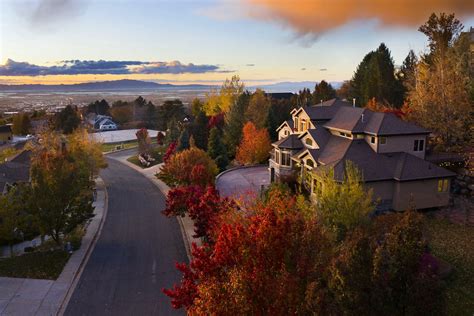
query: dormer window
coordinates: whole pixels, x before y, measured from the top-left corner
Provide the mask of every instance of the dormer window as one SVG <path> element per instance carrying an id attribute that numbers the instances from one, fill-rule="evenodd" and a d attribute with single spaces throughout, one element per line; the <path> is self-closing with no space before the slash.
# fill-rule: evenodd
<path id="1" fill-rule="evenodd" d="M 306 160 L 306 165 L 309 167 L 313 168 L 314 166 L 314 164 L 312 160 L 311 159 L 307 159 L 309 160 Z"/>
<path id="2" fill-rule="evenodd" d="M 384 145 L 385 145 L 387 140 L 386 137 L 380 137 L 379 140 L 379 144 Z"/>
<path id="3" fill-rule="evenodd" d="M 305 143 L 307 145 L 312 147 L 313 146 L 313 142 L 312 139 L 308 138 L 306 138 Z"/>
<path id="4" fill-rule="evenodd" d="M 423 151 L 424 149 L 424 140 L 414 140 L 414 151 Z"/>
<path id="5" fill-rule="evenodd" d="M 376 143 L 376 139 L 375 136 L 371 136 L 370 141 L 371 144 L 375 144 Z"/>
<path id="6" fill-rule="evenodd" d="M 294 124 L 296 131 L 299 131 L 299 119 L 296 117 L 295 116 L 294 123 Z"/>

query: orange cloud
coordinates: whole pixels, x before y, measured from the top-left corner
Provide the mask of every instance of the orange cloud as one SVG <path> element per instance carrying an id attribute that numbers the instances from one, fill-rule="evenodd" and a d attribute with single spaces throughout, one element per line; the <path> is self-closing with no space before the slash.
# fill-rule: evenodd
<path id="1" fill-rule="evenodd" d="M 459 17 L 474 16 L 474 1 L 470 0 L 242 0 L 254 9 L 249 11 L 251 17 L 279 22 L 289 26 L 302 35 L 316 35 L 358 20 L 374 19 L 383 26 L 398 26 L 417 27 L 426 21 L 431 13 L 436 12 L 454 13 Z"/>

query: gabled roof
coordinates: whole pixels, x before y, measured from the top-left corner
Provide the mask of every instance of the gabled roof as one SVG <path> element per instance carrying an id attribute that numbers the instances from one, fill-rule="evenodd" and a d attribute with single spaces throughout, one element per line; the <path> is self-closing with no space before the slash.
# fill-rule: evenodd
<path id="1" fill-rule="evenodd" d="M 373 111 L 372 120 L 371 118 L 365 128 L 365 132 L 378 135 L 392 135 L 415 134 L 429 134 L 430 131 L 411 123 L 402 120 L 398 118 L 395 114 L 391 113 L 374 113 Z"/>
<path id="2" fill-rule="evenodd" d="M 0 194 L 3 192 L 6 184 L 9 183 L 11 184 L 19 182 L 28 182 L 30 177 L 30 159 L 31 151 L 24 151 L 16 156 L 10 161 L 0 164 Z"/>
<path id="3" fill-rule="evenodd" d="M 428 134 L 429 131 L 414 124 L 401 120 L 392 113 L 386 113 L 374 112 L 370 110 L 356 107 L 340 107 L 332 119 L 323 126 L 332 129 L 336 129 L 356 133 L 364 133 L 383 136 L 394 135 L 423 134 Z"/>
<path id="4" fill-rule="evenodd" d="M 319 156 L 318 161 L 320 164 L 323 159 L 327 159 L 325 165 L 334 167 L 334 176 L 336 180 L 340 181 L 344 178 L 346 161 L 350 161 L 355 164 L 362 174 L 364 181 L 383 181 L 390 180 L 405 181 L 437 178 L 454 177 L 454 173 L 422 159 L 407 153 L 402 152 L 385 154 L 376 154 L 364 140 L 354 140 L 345 148 L 341 146 L 340 151 L 336 150 L 331 150 L 332 154 L 330 157 L 339 159 L 336 160 L 328 159 L 327 154 L 327 149 L 332 146 L 329 143 Z"/>
<path id="5" fill-rule="evenodd" d="M 393 155 L 392 157 L 388 157 L 398 160 L 394 172 L 394 179 L 401 181 L 405 181 L 423 179 L 432 178 L 451 177 L 455 176 L 455 173 L 422 159 L 407 153 L 402 152 Z"/>
<path id="6" fill-rule="evenodd" d="M 277 132 L 286 125 L 287 126 L 291 129 L 293 130 L 294 127 L 293 120 L 287 120 L 283 122 L 276 130 Z"/>
<path id="7" fill-rule="evenodd" d="M 340 107 L 346 107 L 350 106 L 350 103 L 337 99 L 333 99 L 317 104 L 310 106 L 301 107 L 294 113 L 296 114 L 300 112 L 300 111 L 304 111 L 308 115 L 312 121 L 316 121 L 323 120 L 323 121 L 332 119 Z"/>
<path id="8" fill-rule="evenodd" d="M 305 148 L 305 149 L 299 152 L 297 156 L 296 155 L 297 160 L 301 159 L 308 155 L 316 162 L 318 162 L 319 158 L 320 155 L 323 150 L 321 149 L 317 149 Z"/>
<path id="9" fill-rule="evenodd" d="M 300 140 L 301 139 L 305 137 L 305 135 L 310 135 L 312 139 L 316 142 L 319 147 L 324 147 L 329 139 L 331 135 L 325 128 L 318 127 L 320 128 L 310 129 L 309 129 L 303 133 L 298 136 Z"/>
<path id="10" fill-rule="evenodd" d="M 278 141 L 273 143 L 272 145 L 279 148 L 292 149 L 299 149 L 304 147 L 300 139 L 299 139 L 297 134 L 290 134 L 290 135 L 286 137 L 281 139 Z"/>

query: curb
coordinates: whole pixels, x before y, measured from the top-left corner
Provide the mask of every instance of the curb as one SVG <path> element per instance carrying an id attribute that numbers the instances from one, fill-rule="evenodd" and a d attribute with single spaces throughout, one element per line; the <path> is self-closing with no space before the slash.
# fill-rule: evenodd
<path id="1" fill-rule="evenodd" d="M 104 203 L 102 217 L 100 221 L 97 229 L 94 233 L 91 241 L 81 261 L 77 270 L 76 270 L 64 297 L 60 304 L 58 309 L 55 315 L 63 315 L 66 309 L 70 299 L 75 289 L 85 267 L 95 246 L 103 228 L 107 214 L 108 210 L 108 193 L 106 185 L 102 178 L 99 176 L 96 180 L 96 185 L 97 187 L 97 182 L 101 182 L 102 189 L 104 193 Z"/>

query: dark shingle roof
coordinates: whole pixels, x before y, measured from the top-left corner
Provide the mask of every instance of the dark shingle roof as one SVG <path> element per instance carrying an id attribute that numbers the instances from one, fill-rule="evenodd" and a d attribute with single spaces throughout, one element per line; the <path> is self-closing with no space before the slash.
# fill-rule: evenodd
<path id="1" fill-rule="evenodd" d="M 349 107 L 350 103 L 336 99 L 332 99 L 321 103 L 310 106 L 301 108 L 307 113 L 311 120 L 315 121 L 322 120 L 328 120 L 332 119 L 338 110 L 342 107 Z"/>
<path id="2" fill-rule="evenodd" d="M 0 195 L 4 188 L 7 183 L 28 182 L 30 175 L 30 161 L 31 151 L 27 150 L 28 151 L 24 151 L 16 156 L 11 160 L 7 162 L 0 164 Z"/>
<path id="3" fill-rule="evenodd" d="M 349 107 L 341 107 L 330 121 L 324 125 L 328 128 L 332 128 L 347 131 L 354 133 L 365 133 L 379 135 L 383 136 L 394 135 L 419 134 L 428 134 L 429 131 L 414 124 L 401 120 L 392 113 L 386 113 L 374 112 L 368 109 Z"/>
<path id="4" fill-rule="evenodd" d="M 336 136 L 332 136 L 325 148 L 316 153 L 311 153 L 313 158 L 319 163 L 324 164 L 326 168 L 319 169 L 324 171 L 328 167 L 334 167 L 334 175 L 336 180 L 341 181 L 345 173 L 345 165 L 347 161 L 353 162 L 361 172 L 363 177 L 364 181 L 381 181 L 390 180 L 405 181 L 438 178 L 451 177 L 455 175 L 454 173 L 422 159 L 407 153 L 397 152 L 399 153 L 381 154 L 376 154 L 364 140 L 351 140 Z"/>
<path id="5" fill-rule="evenodd" d="M 0 133 L 11 133 L 12 131 L 11 126 L 9 125 L 3 125 L 1 126 L 0 127 Z"/>
<path id="6" fill-rule="evenodd" d="M 324 128 L 319 128 L 321 127 L 314 129 L 312 129 L 308 130 L 308 132 L 314 140 L 315 140 L 319 147 L 325 147 L 331 135 L 329 131 L 328 131 Z"/>
<path id="7" fill-rule="evenodd" d="M 455 173 L 422 159 L 407 153 L 398 153 L 388 157 L 396 160 L 396 166 L 394 170 L 394 179 L 401 181 L 405 181 L 422 179 L 435 178 L 450 177 L 455 176 Z"/>
<path id="8" fill-rule="evenodd" d="M 351 140 L 346 138 L 331 135 L 327 142 L 326 146 L 323 148 L 323 152 L 320 154 L 318 162 L 324 164 L 329 164 L 337 161 L 342 158 L 347 150 L 351 144 Z"/>
<path id="9" fill-rule="evenodd" d="M 300 149 L 304 147 L 300 139 L 299 139 L 297 134 L 292 134 L 278 141 L 273 143 L 273 145 L 279 148 L 294 149 Z"/>

